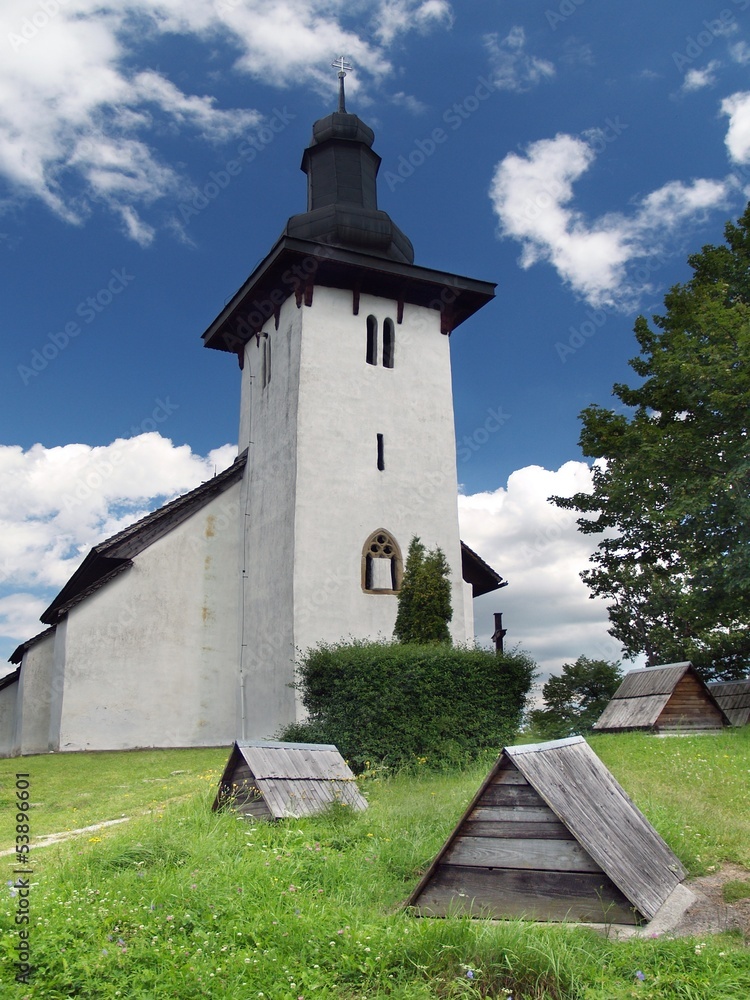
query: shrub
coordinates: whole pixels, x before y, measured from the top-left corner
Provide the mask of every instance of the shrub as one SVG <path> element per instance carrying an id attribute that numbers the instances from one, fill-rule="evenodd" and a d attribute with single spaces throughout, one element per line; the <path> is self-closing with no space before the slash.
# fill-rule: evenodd
<path id="1" fill-rule="evenodd" d="M 442 550 L 438 547 L 428 552 L 416 535 L 410 543 L 402 584 L 398 597 L 398 609 L 393 636 L 401 643 L 451 643 L 451 638 L 448 624 L 453 615 L 450 597 L 450 568 Z"/>
<path id="2" fill-rule="evenodd" d="M 526 654 L 518 651 L 502 656 L 488 650 L 429 644 L 353 641 L 345 644 L 320 644 L 307 652 L 298 666 L 298 685 L 310 720 L 284 728 L 279 738 L 295 741 L 334 743 L 356 772 L 376 761 L 397 767 L 418 761 L 436 767 L 467 763 L 488 749 L 496 751 L 515 737 L 536 667 Z"/>

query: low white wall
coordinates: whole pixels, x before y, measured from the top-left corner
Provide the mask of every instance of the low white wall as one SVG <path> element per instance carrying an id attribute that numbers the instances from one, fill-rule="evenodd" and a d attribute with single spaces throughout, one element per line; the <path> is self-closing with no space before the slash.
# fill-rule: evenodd
<path id="1" fill-rule="evenodd" d="M 65 637 L 64 692 L 59 714 L 59 750 L 218 745 L 234 741 L 238 637 L 238 580 L 237 531 L 239 484 L 233 486 L 134 558 L 134 565 L 69 612 Z"/>
<path id="2" fill-rule="evenodd" d="M 0 690 L 0 757 L 8 757 L 12 755 L 14 748 L 14 738 L 18 685 L 17 681 Z"/>
<path id="3" fill-rule="evenodd" d="M 27 648 L 23 658 L 18 687 L 18 705 L 14 745 L 14 752 L 21 754 L 32 754 L 45 753 L 50 749 L 49 740 L 51 709 L 53 694 L 53 679 L 55 632 Z"/>

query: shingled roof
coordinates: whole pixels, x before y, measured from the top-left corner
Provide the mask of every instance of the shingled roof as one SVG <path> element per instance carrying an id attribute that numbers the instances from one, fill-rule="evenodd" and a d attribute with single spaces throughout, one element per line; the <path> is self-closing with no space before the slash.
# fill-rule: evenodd
<path id="1" fill-rule="evenodd" d="M 750 677 L 743 680 L 720 682 L 712 682 L 708 684 L 709 690 L 718 703 L 733 726 L 742 726 L 750 722 Z"/>
<path id="2" fill-rule="evenodd" d="M 50 605 L 40 617 L 45 624 L 54 625 L 75 605 L 132 565 L 132 558 L 187 519 L 241 478 L 247 457 L 246 450 L 229 468 L 196 488 L 150 513 L 133 524 L 93 547 L 80 565 Z"/>
<path id="3" fill-rule="evenodd" d="M 475 552 L 466 543 L 461 540 L 462 574 L 463 580 L 472 586 L 472 596 L 475 598 L 504 587 L 508 585 L 508 581 L 506 581 Z"/>
<path id="4" fill-rule="evenodd" d="M 218 809 L 228 802 L 243 815 L 259 818 L 299 817 L 319 813 L 337 802 L 357 810 L 367 809 L 367 803 L 358 790 L 355 778 L 335 745 L 290 743 L 274 741 L 236 742 L 220 782 L 213 809 Z"/>
<path id="5" fill-rule="evenodd" d="M 465 911 L 474 916 L 629 923 L 652 918 L 686 874 L 685 868 L 581 736 L 546 743 L 506 747 L 452 833 L 408 900 L 421 914 L 439 916 Z"/>
<path id="6" fill-rule="evenodd" d="M 630 729 L 718 729 L 730 723 L 701 677 L 689 661 L 631 670 L 625 677 L 602 714 L 592 728 L 598 731 L 612 731 Z"/>

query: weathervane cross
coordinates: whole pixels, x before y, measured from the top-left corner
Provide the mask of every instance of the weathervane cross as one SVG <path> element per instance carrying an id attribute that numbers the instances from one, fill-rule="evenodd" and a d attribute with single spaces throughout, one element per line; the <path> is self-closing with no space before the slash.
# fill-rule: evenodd
<path id="1" fill-rule="evenodd" d="M 347 71 L 351 71 L 353 66 L 347 61 L 343 55 L 333 61 L 331 65 L 338 69 L 339 89 L 339 98 L 338 113 L 346 113 L 345 103 L 344 80 Z"/>
<path id="2" fill-rule="evenodd" d="M 333 61 L 331 65 L 339 70 L 339 76 L 345 76 L 347 71 L 351 71 L 352 67 L 350 63 L 346 61 L 345 57 L 343 55 Z"/>

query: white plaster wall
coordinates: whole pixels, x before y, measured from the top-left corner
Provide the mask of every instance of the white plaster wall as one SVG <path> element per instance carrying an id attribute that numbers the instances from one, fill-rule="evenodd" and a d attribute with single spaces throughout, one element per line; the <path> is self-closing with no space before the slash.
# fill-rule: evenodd
<path id="1" fill-rule="evenodd" d="M 15 753 L 32 754 L 45 753 L 50 749 L 49 736 L 53 688 L 55 632 L 28 648 L 23 658 L 18 687 L 18 712 L 16 721 L 15 744 Z"/>
<path id="2" fill-rule="evenodd" d="M 64 642 L 64 695 L 59 706 L 59 750 L 112 749 L 145 746 L 192 746 L 228 744 L 234 739 L 238 636 L 238 586 L 237 525 L 240 487 L 238 482 L 134 558 L 134 565 L 70 611 L 63 635 L 58 625 L 58 642 Z"/>
<path id="3" fill-rule="evenodd" d="M 396 303 L 363 294 L 357 317 L 352 314 L 352 294 L 347 291 L 316 286 L 312 307 L 303 307 L 299 396 L 295 565 L 295 642 L 303 649 L 321 640 L 334 641 L 350 635 L 360 637 L 391 636 L 398 607 L 395 595 L 365 594 L 360 584 L 362 548 L 370 533 L 382 527 L 394 535 L 405 558 L 411 538 L 417 534 L 428 548 L 440 545 L 451 567 L 453 619 L 450 627 L 455 641 L 467 639 L 457 509 L 457 487 L 449 341 L 440 331 L 437 311 L 406 304 L 402 324 L 396 324 Z M 395 362 L 393 370 L 366 364 L 366 320 L 371 313 L 378 319 L 381 356 L 383 320 L 389 316 L 395 323 Z M 385 471 L 377 470 L 376 433 L 384 434 Z"/>
<path id="4" fill-rule="evenodd" d="M 17 681 L 0 690 L 0 757 L 10 757 L 14 751 L 14 735 L 16 720 L 18 685 Z"/>
<path id="5" fill-rule="evenodd" d="M 243 373 L 241 432 L 246 435 L 248 458 L 242 485 L 240 518 L 244 541 L 241 547 L 242 633 L 238 736 L 245 739 L 270 738 L 295 718 L 294 675 L 295 640 L 293 622 L 293 587 L 295 500 L 297 465 L 297 407 L 302 313 L 292 296 L 281 306 L 278 330 L 272 318 L 263 327 L 271 342 L 271 380 L 263 386 L 263 338 L 252 338 L 246 346 Z"/>

